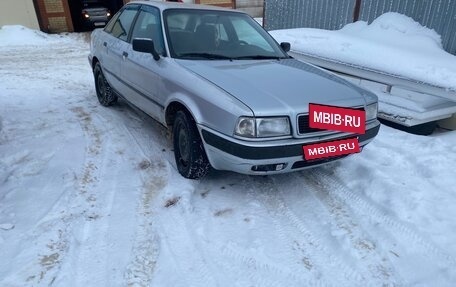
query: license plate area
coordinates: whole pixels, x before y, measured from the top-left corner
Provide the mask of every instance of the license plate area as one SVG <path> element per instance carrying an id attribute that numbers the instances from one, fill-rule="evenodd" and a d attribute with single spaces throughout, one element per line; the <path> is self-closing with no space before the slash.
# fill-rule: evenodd
<path id="1" fill-rule="evenodd" d="M 365 127 L 366 115 L 364 110 L 362 110 L 351 108 L 347 108 L 316 104 L 311 104 L 309 106 L 309 124 L 310 128 L 317 129 L 331 130 L 345 132 L 360 134 L 365 134 Z"/>
<path id="2" fill-rule="evenodd" d="M 312 160 L 326 158 L 335 157 L 343 155 L 347 155 L 357 153 L 361 151 L 359 144 L 358 138 L 347 138 L 349 139 L 338 140 L 307 145 L 302 146 L 303 152 L 303 156 L 305 160 Z"/>

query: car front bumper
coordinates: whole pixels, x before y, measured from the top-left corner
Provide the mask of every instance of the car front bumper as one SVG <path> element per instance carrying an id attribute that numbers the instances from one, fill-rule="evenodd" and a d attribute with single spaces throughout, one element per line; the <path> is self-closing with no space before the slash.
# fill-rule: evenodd
<path id="1" fill-rule="evenodd" d="M 91 28 L 100 28 L 106 26 L 106 25 L 109 21 L 109 18 L 108 18 L 104 16 L 93 16 L 88 19 L 84 19 L 82 20 L 82 24 L 84 27 Z"/>
<path id="2" fill-rule="evenodd" d="M 213 168 L 220 170 L 227 170 L 245 174 L 255 174 L 260 175 L 286 173 L 320 165 L 346 157 L 342 156 L 308 161 L 304 159 L 302 146 L 305 145 L 357 137 L 361 148 L 368 144 L 378 134 L 380 127 L 380 122 L 376 120 L 366 125 L 366 134 L 358 135 L 347 133 L 337 133 L 306 138 L 298 139 L 291 139 L 276 141 L 247 142 L 231 138 L 201 126 L 199 128 L 201 133 L 208 158 Z"/>

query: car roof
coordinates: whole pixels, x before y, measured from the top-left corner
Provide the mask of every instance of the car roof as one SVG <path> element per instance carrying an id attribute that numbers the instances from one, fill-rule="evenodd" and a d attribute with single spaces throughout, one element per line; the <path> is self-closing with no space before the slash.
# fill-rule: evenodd
<path id="1" fill-rule="evenodd" d="M 99 6 L 87 6 L 89 7 L 84 7 L 81 9 L 86 10 L 99 10 L 103 9 L 107 10 L 108 9 L 107 7 Z"/>
<path id="2" fill-rule="evenodd" d="M 245 14 L 243 11 L 236 10 L 227 8 L 209 5 L 197 4 L 193 4 L 177 2 L 169 2 L 157 0 L 142 0 L 138 1 L 131 1 L 125 5 L 140 4 L 154 6 L 158 8 L 163 11 L 163 10 L 179 8 L 177 9 L 190 9 L 203 10 L 226 11 L 235 12 Z"/>

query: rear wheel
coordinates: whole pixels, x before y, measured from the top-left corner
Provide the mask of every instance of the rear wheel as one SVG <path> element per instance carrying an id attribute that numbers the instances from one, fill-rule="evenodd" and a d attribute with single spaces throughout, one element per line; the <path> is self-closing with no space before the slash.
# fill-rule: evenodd
<path id="1" fill-rule="evenodd" d="M 177 168 L 180 174 L 186 178 L 193 179 L 198 179 L 204 177 L 210 169 L 210 165 L 205 152 L 203 144 L 196 126 L 196 124 L 192 117 L 187 113 L 183 111 L 178 111 L 176 114 L 173 126 L 173 139 L 174 151 Z"/>
<path id="2" fill-rule="evenodd" d="M 99 103 L 104 106 L 109 106 L 113 104 L 117 101 L 117 97 L 113 91 L 109 84 L 105 78 L 102 71 L 100 63 L 96 63 L 93 73 L 94 73 L 96 92 Z"/>

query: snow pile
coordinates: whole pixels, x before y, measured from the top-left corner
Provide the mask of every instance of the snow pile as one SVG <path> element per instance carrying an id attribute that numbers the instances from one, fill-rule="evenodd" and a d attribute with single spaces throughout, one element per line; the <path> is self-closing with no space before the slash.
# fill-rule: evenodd
<path id="1" fill-rule="evenodd" d="M 421 82 L 446 88 L 456 91 L 456 57 L 443 50 L 440 36 L 434 30 L 424 27 L 409 17 L 396 13 L 391 12 L 382 15 L 370 24 L 362 21 L 346 25 L 342 30 L 333 31 L 305 28 L 270 31 L 271 35 L 279 42 L 291 42 L 292 51 L 309 54 L 375 70 Z"/>
<path id="2" fill-rule="evenodd" d="M 0 28 L 0 46 L 28 46 L 47 45 L 55 43 L 58 41 L 60 42 L 65 39 L 62 35 L 51 35 L 44 33 L 40 31 L 30 29 L 23 26 L 17 25 L 6 25 L 1 27 Z"/>
<path id="3" fill-rule="evenodd" d="M 413 50 L 418 48 L 424 51 L 432 52 L 436 49 L 443 50 L 441 37 L 435 30 L 424 27 L 419 23 L 415 21 L 411 18 L 401 14 L 392 12 L 381 15 L 369 25 L 367 22 L 361 21 L 347 25 L 341 29 L 341 32 L 354 37 L 359 37 L 380 44 L 400 47 L 404 49 L 409 49 Z"/>

